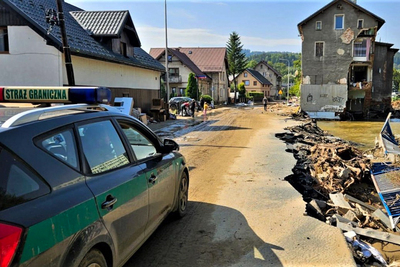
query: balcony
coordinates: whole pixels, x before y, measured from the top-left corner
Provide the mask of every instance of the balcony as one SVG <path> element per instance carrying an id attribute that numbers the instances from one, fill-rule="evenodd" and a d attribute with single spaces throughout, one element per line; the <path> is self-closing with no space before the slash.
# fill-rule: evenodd
<path id="1" fill-rule="evenodd" d="M 169 83 L 180 83 L 182 82 L 182 78 L 179 74 L 179 76 L 169 76 Z"/>

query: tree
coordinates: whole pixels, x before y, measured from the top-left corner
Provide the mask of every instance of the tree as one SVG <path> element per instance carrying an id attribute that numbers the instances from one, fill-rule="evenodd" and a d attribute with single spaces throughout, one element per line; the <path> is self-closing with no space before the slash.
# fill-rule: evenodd
<path id="1" fill-rule="evenodd" d="M 399 71 L 396 69 L 394 69 L 393 72 L 393 91 L 397 92 L 399 91 L 400 81 L 400 71 Z"/>
<path id="2" fill-rule="evenodd" d="M 243 82 L 239 84 L 238 87 L 239 97 L 241 97 L 245 96 L 246 92 L 245 85 Z"/>
<path id="3" fill-rule="evenodd" d="M 246 55 L 242 52 L 243 46 L 241 43 L 239 35 L 235 32 L 231 32 L 229 40 L 227 44 L 228 69 L 228 74 L 233 76 L 235 89 L 234 90 L 234 98 L 236 102 L 237 86 L 236 76 L 242 72 L 246 69 L 247 61 Z"/>
<path id="4" fill-rule="evenodd" d="M 188 79 L 188 83 L 186 89 L 186 96 L 197 100 L 198 94 L 198 87 L 196 79 L 194 73 L 190 73 Z"/>
<path id="5" fill-rule="evenodd" d="M 294 85 L 290 88 L 290 94 L 293 95 L 300 96 L 300 86 L 302 78 L 301 67 L 301 58 L 299 59 L 294 61 L 293 64 L 293 68 L 295 71 L 294 81 Z"/>
<path id="6" fill-rule="evenodd" d="M 255 67 L 258 63 L 256 60 L 251 60 L 249 61 L 248 62 L 246 68 L 247 70 L 247 68 L 254 69 Z"/>

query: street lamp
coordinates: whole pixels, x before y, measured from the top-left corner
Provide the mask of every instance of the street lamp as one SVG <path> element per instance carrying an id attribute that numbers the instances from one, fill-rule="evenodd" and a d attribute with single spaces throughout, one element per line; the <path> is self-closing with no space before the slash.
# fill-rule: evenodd
<path id="1" fill-rule="evenodd" d="M 282 61 L 287 61 L 288 68 L 288 72 L 287 77 L 288 75 L 287 91 L 287 105 L 289 105 L 289 69 L 290 63 L 288 59 L 278 59 Z"/>

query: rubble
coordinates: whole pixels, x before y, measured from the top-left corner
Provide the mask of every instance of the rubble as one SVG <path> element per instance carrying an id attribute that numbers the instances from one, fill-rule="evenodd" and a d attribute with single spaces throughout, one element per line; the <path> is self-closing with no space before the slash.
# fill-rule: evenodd
<path id="1" fill-rule="evenodd" d="M 293 174 L 285 178 L 296 190 L 301 193 L 306 204 L 306 214 L 340 228 L 344 233 L 352 231 L 354 235 L 349 243 L 358 266 L 387 266 L 387 262 L 393 264 L 400 259 L 400 232 L 390 227 L 389 217 L 382 203 L 371 179 L 371 172 L 372 160 L 379 151 L 369 151 L 368 155 L 355 147 L 355 144 L 330 135 L 320 129 L 315 121 L 308 120 L 304 124 L 286 128 L 287 132 L 275 135 L 287 144 L 287 151 L 293 153 L 297 163 L 292 170 Z M 379 250 L 378 254 L 374 249 Z"/>

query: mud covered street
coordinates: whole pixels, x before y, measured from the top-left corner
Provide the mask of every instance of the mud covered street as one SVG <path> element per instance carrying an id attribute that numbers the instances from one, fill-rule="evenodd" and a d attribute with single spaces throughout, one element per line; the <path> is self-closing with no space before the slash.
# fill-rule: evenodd
<path id="1" fill-rule="evenodd" d="M 175 133 L 175 140 L 180 144 L 182 153 L 186 156 L 190 169 L 189 211 L 186 217 L 178 221 L 168 218 L 128 262 L 125 266 L 278 266 L 355 266 L 354 261 L 340 230 L 305 214 L 305 204 L 301 195 L 284 179 L 291 174 L 296 161 L 292 154 L 287 152 L 285 143 L 274 136 L 276 133 L 283 132 L 285 127 L 292 126 L 300 123 L 275 114 L 281 111 L 264 112 L 261 106 L 253 108 L 246 107 L 218 109 L 208 117 L 207 121 Z"/>

